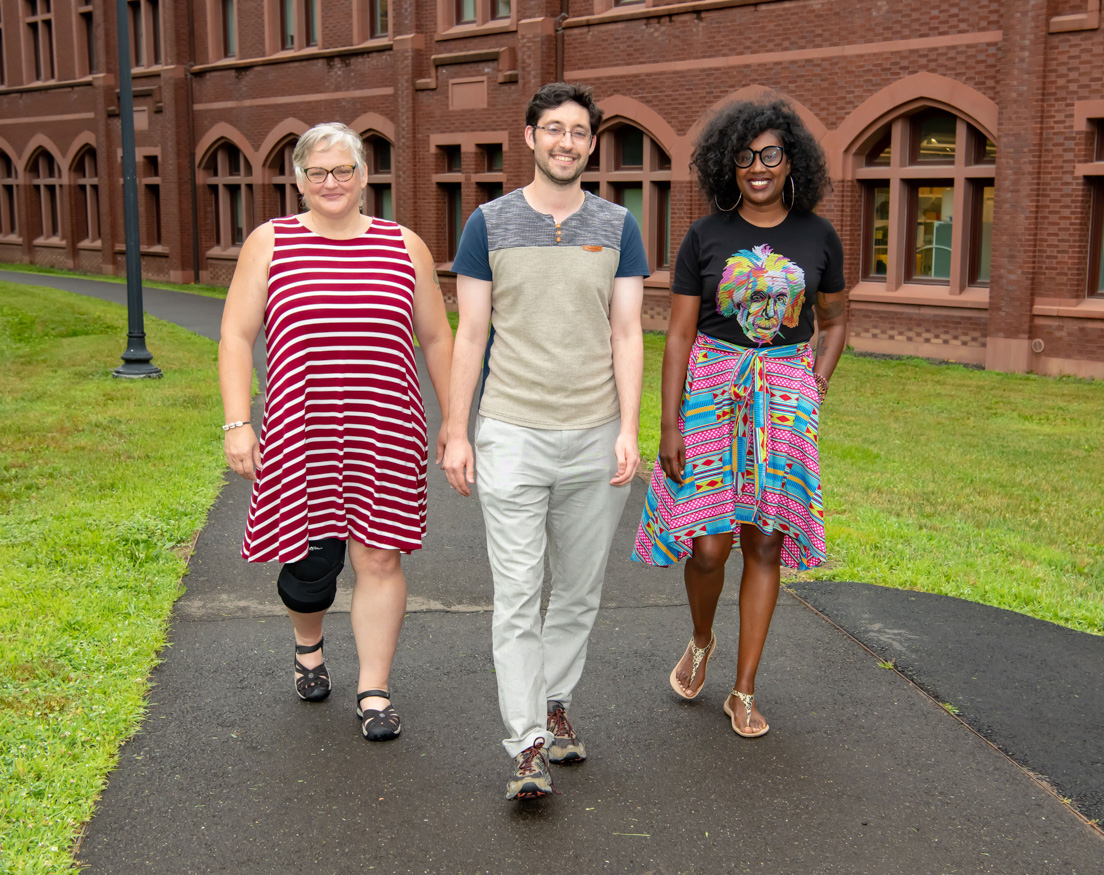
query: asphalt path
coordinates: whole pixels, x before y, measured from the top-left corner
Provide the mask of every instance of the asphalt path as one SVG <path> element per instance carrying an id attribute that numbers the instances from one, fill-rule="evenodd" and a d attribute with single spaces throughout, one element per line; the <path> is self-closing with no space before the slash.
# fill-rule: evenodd
<path id="1" fill-rule="evenodd" d="M 587 763 L 555 769 L 557 796 L 519 805 L 502 799 L 510 762 L 502 749 L 490 644 L 490 582 L 477 499 L 453 494 L 440 471 L 431 467 L 429 533 L 423 550 L 404 559 L 411 599 L 391 683 L 405 731 L 398 741 L 374 745 L 361 740 L 354 712 L 356 655 L 348 620 L 348 571 L 325 632 L 335 693 L 318 706 L 299 703 L 292 689 L 290 628 L 274 590 L 276 567 L 243 563 L 238 554 L 249 484 L 230 476 L 197 543 L 141 731 L 124 746 L 78 852 L 90 872 L 405 872 L 872 873 L 1098 873 L 1104 869 L 1104 836 L 1085 819 L 1103 817 L 1104 639 L 967 602 L 863 584 L 813 582 L 782 592 L 756 686 L 772 732 L 752 742 L 733 735 L 721 707 L 735 672 L 738 562 L 731 562 L 716 625 L 719 647 L 698 700 L 683 703 L 668 689 L 667 676 L 685 645 L 690 628 L 679 571 L 642 568 L 626 559 L 645 493 L 636 481 L 611 553 L 603 602 L 571 716 L 588 745 Z M 216 338 L 222 301 L 147 289 L 146 311 Z M 124 285 L 23 274 L 28 282 L 124 301 Z"/>

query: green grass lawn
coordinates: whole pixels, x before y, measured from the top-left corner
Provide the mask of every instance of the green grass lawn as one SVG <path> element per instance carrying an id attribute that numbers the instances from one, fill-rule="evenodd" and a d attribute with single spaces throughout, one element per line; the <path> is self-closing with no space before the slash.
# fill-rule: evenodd
<path id="1" fill-rule="evenodd" d="M 845 354 L 837 369 L 822 412 L 820 442 L 829 564 L 803 576 L 810 579 L 852 580 L 949 595 L 1017 611 L 1094 634 L 1104 634 L 1104 441 L 1097 423 L 1104 408 L 1104 382 L 980 371 L 916 359 L 883 360 Z M 659 375 L 664 337 L 646 334 L 641 452 L 654 459 L 659 437 Z"/>
<path id="2" fill-rule="evenodd" d="M 136 729 L 144 711 L 149 674 L 165 641 L 166 619 L 179 591 L 189 549 L 222 482 L 224 466 L 215 343 L 147 316 L 146 331 L 164 377 L 159 380 L 115 380 L 111 375 L 126 344 L 126 308 L 53 290 L 0 282 L 0 683 L 0 872 L 66 871 L 72 863 L 71 844 L 114 764 L 120 744 Z"/>

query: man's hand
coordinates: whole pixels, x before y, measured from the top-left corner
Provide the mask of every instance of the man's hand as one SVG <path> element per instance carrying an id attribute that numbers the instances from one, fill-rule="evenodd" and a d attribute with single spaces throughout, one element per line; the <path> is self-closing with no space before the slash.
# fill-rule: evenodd
<path id="1" fill-rule="evenodd" d="M 458 436 L 448 440 L 445 450 L 443 467 L 446 473 L 450 486 L 463 496 L 471 496 L 470 485 L 475 482 L 474 456 L 471 445 L 466 436 Z"/>
<path id="2" fill-rule="evenodd" d="M 622 431 L 615 442 L 615 453 L 618 463 L 617 475 L 611 479 L 610 484 L 616 486 L 622 486 L 628 484 L 636 473 L 640 459 L 637 437 L 635 431 L 628 433 Z"/>

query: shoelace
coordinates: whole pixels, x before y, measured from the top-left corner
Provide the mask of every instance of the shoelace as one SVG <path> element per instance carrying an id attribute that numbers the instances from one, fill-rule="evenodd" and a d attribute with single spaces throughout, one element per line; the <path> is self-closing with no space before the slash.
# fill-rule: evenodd
<path id="1" fill-rule="evenodd" d="M 531 771 L 537 771 L 533 765 L 533 760 L 538 757 L 544 744 L 544 738 L 538 738 L 532 746 L 523 751 L 518 771 L 520 772 Z"/>
<path id="2" fill-rule="evenodd" d="M 554 735 L 560 737 L 575 738 L 574 733 L 572 728 L 566 717 L 565 709 L 557 708 L 549 713 L 549 720 L 551 721 Z"/>

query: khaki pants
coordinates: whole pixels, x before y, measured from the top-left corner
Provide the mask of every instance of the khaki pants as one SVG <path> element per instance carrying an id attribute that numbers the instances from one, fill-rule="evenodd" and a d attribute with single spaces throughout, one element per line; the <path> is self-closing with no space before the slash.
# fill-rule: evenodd
<path id="1" fill-rule="evenodd" d="M 547 701 L 556 700 L 568 705 L 584 665 L 589 634 L 596 618 L 610 545 L 631 487 L 608 484 L 617 471 L 614 443 L 621 427 L 618 420 L 589 429 L 561 431 L 530 429 L 479 416 L 475 431 L 476 483 L 483 511 L 494 586 L 493 648 L 501 715 L 511 736 L 502 743 L 513 757 L 542 737 L 552 743 L 546 728 Z M 542 627 L 540 609 L 546 549 L 551 567 L 551 595 Z"/>

